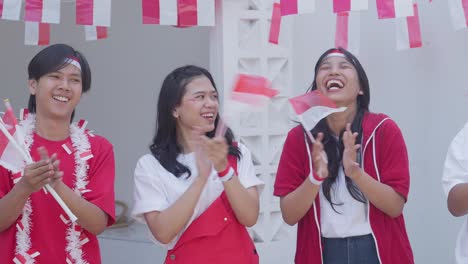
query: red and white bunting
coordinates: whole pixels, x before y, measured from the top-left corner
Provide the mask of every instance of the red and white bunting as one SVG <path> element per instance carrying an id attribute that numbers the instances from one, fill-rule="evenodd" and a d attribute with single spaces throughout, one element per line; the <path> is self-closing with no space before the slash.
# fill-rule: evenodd
<path id="1" fill-rule="evenodd" d="M 143 24 L 150 24 L 171 25 L 180 27 L 203 26 L 215 26 L 215 0 L 142 0 L 143 20 Z"/>
<path id="2" fill-rule="evenodd" d="M 26 21 L 48 23 L 53 23 L 57 24 L 60 23 L 60 4 L 61 4 L 60 0 L 26 0 L 25 7 L 25 15 L 24 20 Z"/>
<path id="3" fill-rule="evenodd" d="M 281 8 L 279 3 L 274 3 L 273 6 L 272 10 L 272 14 L 270 28 L 269 38 L 269 42 L 274 44 L 278 44 L 279 38 L 280 29 L 281 21 Z"/>
<path id="4" fill-rule="evenodd" d="M 20 16 L 22 4 L 22 0 L 0 0 L 0 17 L 1 19 L 12 20 L 20 20 Z"/>
<path id="5" fill-rule="evenodd" d="M 215 26 L 215 0 L 177 0 L 178 6 L 178 19 L 177 26 L 180 27 L 203 26 Z"/>
<path id="6" fill-rule="evenodd" d="M 31 22 L 25 21 L 25 45 L 31 45 L 40 46 L 49 45 L 50 41 L 50 24 L 44 23 L 35 22 Z"/>
<path id="7" fill-rule="evenodd" d="M 459 30 L 468 27 L 468 0 L 448 0 L 449 7 L 450 13 L 455 30 Z"/>
<path id="8" fill-rule="evenodd" d="M 376 4 L 377 6 L 378 18 L 381 19 L 404 17 L 413 16 L 413 11 L 412 0 L 377 0 Z"/>
<path id="9" fill-rule="evenodd" d="M 111 23 L 111 0 L 76 0 L 76 24 L 81 25 L 88 25 L 99 26 L 110 27 Z"/>
<path id="10" fill-rule="evenodd" d="M 342 12 L 344 13 L 337 13 L 336 25 L 335 40 L 335 47 L 341 47 L 346 49 L 355 54 L 359 54 L 360 42 L 360 14 L 358 13 Z"/>
<path id="11" fill-rule="evenodd" d="M 281 14 L 282 16 L 299 14 L 311 13 L 315 12 L 315 0 L 282 0 L 280 1 L 281 9 Z"/>
<path id="12" fill-rule="evenodd" d="M 418 7 L 416 3 L 413 5 L 414 11 L 414 15 L 406 18 L 398 18 L 396 21 L 396 27 L 397 49 L 400 50 L 422 47 L 422 42 L 421 31 L 418 12 Z"/>
<path id="13" fill-rule="evenodd" d="M 107 27 L 95 26 L 90 26 L 86 25 L 84 26 L 85 32 L 85 37 L 86 41 L 90 41 L 102 39 L 107 39 L 108 35 L 108 29 Z"/>
<path id="14" fill-rule="evenodd" d="M 143 24 L 149 24 L 172 25 L 177 25 L 177 7 L 178 9 L 177 1 L 173 0 L 142 0 L 142 4 Z"/>
<path id="15" fill-rule="evenodd" d="M 368 0 L 333 0 L 333 12 L 338 13 L 346 12 L 351 11 L 368 10 Z"/>

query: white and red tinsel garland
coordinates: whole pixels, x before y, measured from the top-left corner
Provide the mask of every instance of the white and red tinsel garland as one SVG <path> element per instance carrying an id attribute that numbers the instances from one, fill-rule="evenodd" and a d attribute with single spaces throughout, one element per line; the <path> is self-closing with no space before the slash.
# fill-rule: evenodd
<path id="1" fill-rule="evenodd" d="M 90 144 L 84 126 L 73 122 L 70 126 L 70 135 L 74 150 L 75 164 L 74 176 L 76 177 L 74 182 L 73 191 L 80 196 L 87 190 L 88 178 L 87 172 L 88 172 L 87 160 L 92 157 Z M 30 264 L 35 263 L 34 257 L 41 253 L 34 250 L 34 245 L 32 245 L 30 236 L 33 226 L 30 215 L 34 212 L 29 198 L 23 209 L 23 213 L 21 218 L 17 225 L 15 258 L 14 263 L 26 263 Z M 88 241 L 81 229 L 77 224 L 69 221 L 62 214 L 60 217 L 68 227 L 66 237 L 67 244 L 65 249 L 67 258 L 64 261 L 64 263 L 89 264 L 83 257 L 82 246 Z M 23 129 L 25 136 L 25 142 L 28 152 L 33 144 L 35 125 L 35 115 L 29 113 L 25 119 L 20 124 Z"/>

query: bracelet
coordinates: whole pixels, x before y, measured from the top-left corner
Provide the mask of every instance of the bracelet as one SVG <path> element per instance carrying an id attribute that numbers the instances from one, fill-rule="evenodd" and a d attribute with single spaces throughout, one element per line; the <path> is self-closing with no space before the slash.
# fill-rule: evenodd
<path id="1" fill-rule="evenodd" d="M 323 182 L 325 180 L 317 177 L 316 177 L 314 173 L 312 171 L 309 175 L 308 179 L 312 182 L 312 184 L 320 186 Z"/>
<path id="2" fill-rule="evenodd" d="M 230 166 L 228 166 L 224 171 L 223 169 L 222 173 L 218 173 L 219 179 L 223 182 L 230 181 L 228 180 L 232 179 L 235 173 L 233 168 Z"/>

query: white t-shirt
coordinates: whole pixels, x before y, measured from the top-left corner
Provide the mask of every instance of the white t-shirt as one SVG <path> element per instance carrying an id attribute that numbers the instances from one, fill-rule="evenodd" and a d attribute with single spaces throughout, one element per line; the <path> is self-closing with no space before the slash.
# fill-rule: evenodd
<path id="1" fill-rule="evenodd" d="M 134 177 L 135 186 L 134 193 L 134 207 L 131 215 L 138 221 L 145 223 L 143 214 L 153 211 L 162 211 L 171 206 L 189 187 L 198 175 L 194 152 L 187 154 L 180 154 L 177 159 L 181 163 L 188 167 L 191 172 L 191 176 L 187 179 L 184 174 L 177 178 L 171 173 L 166 170 L 152 154 L 147 154 L 141 157 L 138 162 L 135 170 Z M 169 250 L 173 248 L 182 234 L 192 221 L 202 214 L 220 195 L 223 191 L 224 187 L 218 176 L 216 171 L 213 169 L 196 205 L 194 209 L 194 213 L 184 229 L 168 244 L 161 244 L 151 236 L 152 240 L 165 247 Z M 246 188 L 255 186 L 260 187 L 264 184 L 256 175 L 250 152 L 243 144 L 237 143 L 242 154 L 237 164 L 238 177 L 242 185 Z"/>
<path id="2" fill-rule="evenodd" d="M 341 238 L 355 236 L 366 235 L 372 233 L 368 217 L 368 208 L 367 203 L 363 203 L 358 201 L 353 198 L 347 189 L 345 179 L 345 174 L 342 166 L 340 166 L 337 179 L 331 188 L 331 200 L 335 203 L 343 203 L 340 205 L 334 205 L 335 210 L 340 213 L 335 212 L 324 195 L 321 186 L 319 193 L 320 205 L 321 236 L 329 238 Z"/>
<path id="3" fill-rule="evenodd" d="M 446 158 L 444 166 L 442 182 L 444 190 L 447 196 L 453 187 L 458 184 L 468 182 L 468 122 L 451 142 Z M 458 235 L 455 251 L 456 261 L 457 264 L 464 264 L 468 263 L 468 217 L 465 217 L 462 227 Z"/>

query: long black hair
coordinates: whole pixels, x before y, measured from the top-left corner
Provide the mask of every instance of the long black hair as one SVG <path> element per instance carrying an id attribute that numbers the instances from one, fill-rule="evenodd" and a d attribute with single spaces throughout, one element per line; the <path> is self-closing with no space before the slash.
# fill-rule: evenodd
<path id="1" fill-rule="evenodd" d="M 156 132 L 153 138 L 153 142 L 150 146 L 150 151 L 165 169 L 177 177 L 186 174 L 188 178 L 192 175 L 189 168 L 183 164 L 177 161 L 177 156 L 182 152 L 182 148 L 177 141 L 176 124 L 176 120 L 173 114 L 174 109 L 179 105 L 186 91 L 186 86 L 195 78 L 203 76 L 208 78 L 217 92 L 217 89 L 212 76 L 206 69 L 192 65 L 187 65 L 176 69 L 166 76 L 164 80 L 159 94 L 157 110 Z M 233 144 L 234 136 L 232 130 L 228 128 L 225 134 L 226 140 L 229 146 L 228 154 L 236 156 L 239 159 L 241 155 L 239 148 Z M 206 137 L 213 138 L 215 135 L 215 130 L 206 133 Z M 219 121 L 219 114 L 215 120 L 215 128 Z"/>
<path id="2" fill-rule="evenodd" d="M 311 132 L 315 137 L 320 132 L 324 133 L 323 143 L 325 151 L 328 157 L 328 167 L 329 175 L 322 184 L 323 193 L 327 200 L 335 211 L 334 205 L 341 205 L 341 203 L 334 203 L 331 198 L 331 193 L 332 185 L 336 182 L 341 164 L 344 147 L 342 140 L 344 130 L 341 131 L 338 138 L 335 137 L 327 124 L 326 119 L 322 119 Z M 321 64 L 328 54 L 335 52 L 343 53 L 345 57 L 354 67 L 356 69 L 362 94 L 359 94 L 357 98 L 357 112 L 351 124 L 351 130 L 358 133 L 358 140 L 357 144 L 360 144 L 362 140 L 362 121 L 365 113 L 369 111 L 370 95 L 368 78 L 362 66 L 355 56 L 348 51 L 342 48 L 332 48 L 323 53 L 315 65 L 315 77 Z M 365 203 L 367 199 L 349 177 L 345 177 L 347 189 L 352 197 L 358 201 Z M 309 90 L 317 90 L 316 76 Z M 358 162 L 362 158 L 359 151 L 358 156 Z"/>
<path id="3" fill-rule="evenodd" d="M 89 91 L 91 86 L 91 72 L 90 67 L 84 55 L 70 46 L 65 44 L 54 44 L 43 49 L 32 58 L 28 66 L 28 79 L 38 81 L 43 76 L 52 72 L 55 72 L 67 66 L 68 64 L 67 59 L 72 58 L 77 59 L 81 67 L 82 89 L 82 93 Z M 36 113 L 36 96 L 31 94 L 29 99 L 28 106 L 29 112 Z M 75 113 L 74 109 L 71 119 L 73 119 Z"/>

